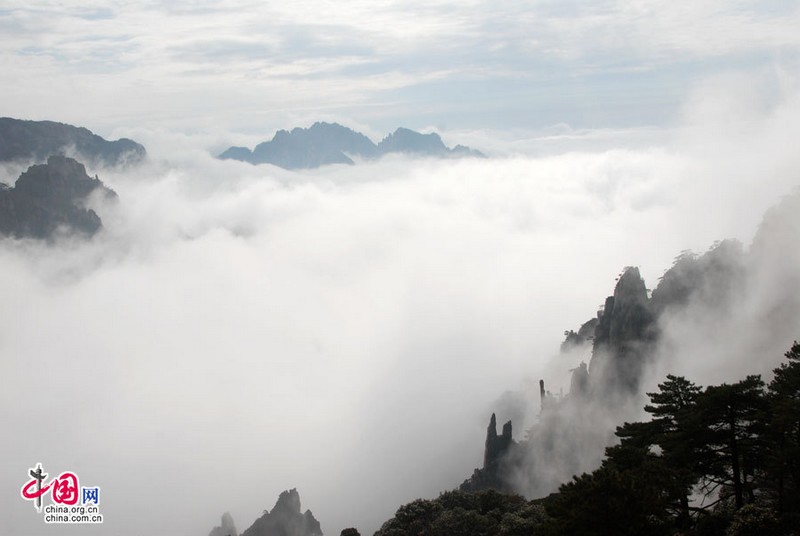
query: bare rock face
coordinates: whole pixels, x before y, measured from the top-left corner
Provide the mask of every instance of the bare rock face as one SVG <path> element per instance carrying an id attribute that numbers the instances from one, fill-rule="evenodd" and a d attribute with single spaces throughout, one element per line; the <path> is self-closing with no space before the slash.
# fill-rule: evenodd
<path id="1" fill-rule="evenodd" d="M 77 154 L 86 162 L 108 166 L 115 166 L 138 163 L 146 157 L 145 147 L 132 140 L 124 138 L 110 142 L 88 130 L 88 129 L 51 121 L 30 121 L 4 117 L 0 119 L 0 161 L 11 161 L 16 160 L 41 162 L 50 156 L 56 154 Z"/>
<path id="2" fill-rule="evenodd" d="M 618 391 L 622 394 L 631 394 L 637 392 L 645 361 L 655 336 L 654 329 L 655 319 L 649 307 L 647 290 L 638 268 L 628 266 L 618 280 L 613 296 L 607 298 L 595 329 L 593 353 L 589 368 L 589 373 L 600 380 L 594 387 L 608 394 Z"/>
<path id="3" fill-rule="evenodd" d="M 243 536 L 323 536 L 320 524 L 314 517 L 310 509 L 301 514 L 301 504 L 299 494 L 295 488 L 281 493 L 271 513 L 265 510 L 264 514 L 242 533 Z"/>
<path id="4" fill-rule="evenodd" d="M 497 465 L 508 450 L 512 443 L 512 425 L 511 421 L 506 422 L 503 427 L 502 434 L 498 436 L 497 431 L 495 414 L 493 413 L 491 417 L 487 432 L 484 457 L 484 468 L 491 467 Z"/>
<path id="5" fill-rule="evenodd" d="M 510 486 L 505 474 L 515 461 L 514 450 L 517 444 L 512 437 L 512 424 L 510 420 L 504 424 L 501 435 L 497 434 L 496 414 L 492 413 L 486 436 L 483 467 L 475 470 L 472 476 L 461 484 L 459 490 L 471 492 L 488 489 L 494 489 L 500 491 L 510 491 Z"/>
<path id="6" fill-rule="evenodd" d="M 85 207 L 88 197 L 96 192 L 107 199 L 116 199 L 116 193 L 105 187 L 98 178 L 92 178 L 87 175 L 84 165 L 71 158 L 60 156 L 50 156 L 45 164 L 31 166 L 28 170 L 21 174 L 13 188 L 0 189 L 0 235 L 8 235 L 20 238 L 26 237 L 44 239 L 54 238 L 58 232 L 71 232 L 90 236 L 95 234 L 102 226 L 100 218 L 94 211 Z"/>

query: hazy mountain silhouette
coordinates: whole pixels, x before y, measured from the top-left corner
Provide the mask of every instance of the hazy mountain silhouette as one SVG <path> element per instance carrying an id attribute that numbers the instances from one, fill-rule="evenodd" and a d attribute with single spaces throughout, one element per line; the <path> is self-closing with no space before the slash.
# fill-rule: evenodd
<path id="1" fill-rule="evenodd" d="M 51 155 L 56 154 L 79 157 L 87 163 L 108 166 L 115 166 L 138 163 L 146 156 L 145 148 L 132 140 L 124 138 L 114 141 L 108 141 L 85 128 L 51 121 L 32 121 L 2 117 L 0 121 L 0 161 L 11 161 L 15 160 L 43 162 Z"/>
<path id="2" fill-rule="evenodd" d="M 98 189 L 106 198 L 117 198 L 116 193 L 106 187 L 97 177 L 92 178 L 87 175 L 84 165 L 71 158 L 58 155 L 48 157 L 47 163 L 34 165 L 20 175 L 13 188 L 0 183 L 0 235 L 9 235 L 19 238 L 28 237 L 44 239 L 53 237 L 60 231 L 76 232 L 92 236 L 102 227 L 101 218 L 92 210 L 84 206 L 89 197 Z"/>
<path id="3" fill-rule="evenodd" d="M 437 133 L 423 134 L 404 128 L 399 128 L 376 145 L 365 135 L 336 123 L 316 122 L 309 129 L 295 128 L 291 131 L 281 130 L 276 133 L 272 140 L 261 143 L 252 150 L 244 147 L 231 147 L 219 155 L 219 159 L 231 159 L 257 164 L 269 163 L 287 169 L 308 169 L 330 164 L 354 164 L 352 157 L 372 159 L 391 153 L 401 153 L 440 157 L 483 157 L 482 153 L 460 145 L 450 149 L 443 142 Z"/>
<path id="4" fill-rule="evenodd" d="M 299 494 L 295 488 L 281 493 L 274 507 L 271 512 L 265 510 L 263 515 L 254 522 L 249 528 L 242 532 L 240 536 L 323 536 L 320 524 L 314 517 L 310 509 L 301 514 L 301 504 Z"/>
<path id="5" fill-rule="evenodd" d="M 230 512 L 225 512 L 221 517 L 221 521 L 220 525 L 215 527 L 210 531 L 209 536 L 238 536 L 238 532 Z"/>

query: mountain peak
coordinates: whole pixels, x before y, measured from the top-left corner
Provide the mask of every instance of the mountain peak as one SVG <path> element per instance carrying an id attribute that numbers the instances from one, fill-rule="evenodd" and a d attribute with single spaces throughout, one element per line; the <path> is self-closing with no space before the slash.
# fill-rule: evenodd
<path id="1" fill-rule="evenodd" d="M 330 164 L 354 164 L 352 157 L 367 159 L 375 159 L 389 153 L 401 153 L 440 157 L 484 157 L 481 153 L 460 145 L 450 150 L 444 143 L 439 135 L 435 133 L 424 134 L 402 127 L 387 136 L 377 145 L 364 135 L 338 123 L 318 122 L 313 123 L 309 128 L 294 127 L 291 131 L 283 130 L 277 131 L 272 140 L 258 144 L 253 150 L 241 147 L 231 147 L 219 155 L 219 159 L 232 159 L 257 164 L 269 163 L 287 169 L 308 169 Z"/>
<path id="2" fill-rule="evenodd" d="M 238 532 L 236 528 L 232 517 L 229 512 L 225 512 L 221 518 L 221 524 L 213 528 L 209 534 L 209 536 L 238 536 Z"/>
<path id="3" fill-rule="evenodd" d="M 14 187 L 0 190 L 0 234 L 10 235 L 21 238 L 28 237 L 48 239 L 53 237 L 60 228 L 88 235 L 94 235 L 102 226 L 100 218 L 93 210 L 85 208 L 85 203 L 95 191 L 100 191 L 107 199 L 116 199 L 116 193 L 105 187 L 97 177 L 93 178 L 88 176 L 84 165 L 71 158 L 59 155 L 51 155 L 45 164 L 38 164 L 31 166 L 18 178 Z"/>
<path id="4" fill-rule="evenodd" d="M 449 153 L 449 149 L 444 144 L 440 136 L 435 133 L 423 134 L 406 128 L 400 127 L 381 141 L 378 147 L 383 153 L 394 152 L 423 154 L 428 155 L 439 155 Z"/>
<path id="5" fill-rule="evenodd" d="M 320 524 L 309 509 L 305 513 L 301 513 L 301 507 L 300 496 L 296 489 L 290 489 L 282 492 L 271 512 L 265 510 L 262 516 L 255 521 L 250 527 L 243 532 L 240 536 L 323 536 Z"/>
<path id="6" fill-rule="evenodd" d="M 301 503 L 299 494 L 295 488 L 281 492 L 277 501 L 271 513 L 282 512 L 288 514 L 300 514 L 301 510 Z"/>

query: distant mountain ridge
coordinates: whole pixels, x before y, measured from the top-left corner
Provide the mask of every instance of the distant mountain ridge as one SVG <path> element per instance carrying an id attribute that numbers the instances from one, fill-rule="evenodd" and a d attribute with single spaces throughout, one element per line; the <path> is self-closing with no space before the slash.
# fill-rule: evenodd
<path id="1" fill-rule="evenodd" d="M 315 122 L 310 128 L 295 128 L 291 131 L 279 130 L 271 140 L 260 143 L 253 150 L 243 147 L 231 147 L 219 155 L 219 159 L 230 159 L 248 162 L 254 165 L 268 163 L 287 169 L 308 169 L 330 164 L 355 164 L 351 156 L 367 159 L 374 159 L 390 153 L 401 153 L 439 157 L 485 157 L 480 152 L 461 145 L 451 148 L 446 146 L 439 135 L 434 133 L 424 134 L 400 127 L 376 144 L 363 134 L 336 123 Z"/>
<path id="2" fill-rule="evenodd" d="M 0 121 L 0 161 L 32 161 L 43 164 L 50 155 L 80 156 L 85 163 L 107 166 L 116 166 L 139 163 L 146 157 L 146 149 L 135 141 L 125 138 L 112 141 L 108 141 L 85 128 L 52 121 L 35 121 L 2 117 Z"/>

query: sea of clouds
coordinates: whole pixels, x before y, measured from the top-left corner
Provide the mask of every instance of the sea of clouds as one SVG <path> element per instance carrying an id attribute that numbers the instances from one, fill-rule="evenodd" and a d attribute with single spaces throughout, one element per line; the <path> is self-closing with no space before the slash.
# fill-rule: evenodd
<path id="1" fill-rule="evenodd" d="M 489 159 L 435 160 L 392 156 L 379 161 L 296 172 L 213 158 L 226 137 L 218 132 L 187 135 L 140 129 L 119 130 L 148 147 L 149 162 L 127 170 L 89 169 L 120 195 L 116 204 L 97 207 L 105 227 L 93 240 L 65 239 L 53 245 L 5 239 L 0 246 L 0 419 L 4 424 L 0 500 L 8 533 L 41 534 L 43 521 L 18 494 L 30 468 L 41 461 L 46 472 L 76 471 L 85 485 L 100 485 L 103 526 L 60 527 L 65 534 L 206 534 L 228 509 L 242 531 L 286 489 L 296 487 L 328 535 L 352 525 L 369 534 L 405 502 L 456 487 L 481 463 L 486 423 L 507 390 L 529 400 L 528 425 L 537 411 L 538 379 L 545 376 L 554 392 L 567 385 L 570 363 L 554 361 L 563 334 L 594 315 L 625 265 L 638 265 L 650 289 L 682 250 L 704 251 L 718 239 L 735 238 L 749 246 L 766 210 L 800 185 L 800 154 L 796 149 L 800 94 L 792 79 L 773 73 L 760 82 L 734 74 L 711 79 L 696 88 L 674 127 L 650 131 L 575 131 L 566 126 L 527 135 L 454 131 L 446 143 L 468 143 L 491 154 Z M 712 353 L 719 364 L 696 369 L 702 381 L 712 381 L 726 353 Z M 12 183 L 19 169 L 7 165 L 0 181 Z M 736 333 L 747 331 L 747 317 L 738 316 Z M 725 378 L 748 369 L 743 358 Z M 773 346 L 787 349 L 785 328 Z"/>

